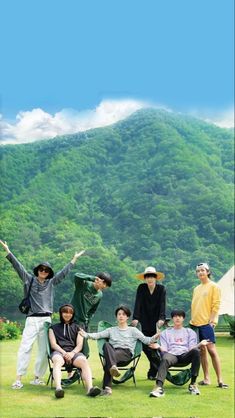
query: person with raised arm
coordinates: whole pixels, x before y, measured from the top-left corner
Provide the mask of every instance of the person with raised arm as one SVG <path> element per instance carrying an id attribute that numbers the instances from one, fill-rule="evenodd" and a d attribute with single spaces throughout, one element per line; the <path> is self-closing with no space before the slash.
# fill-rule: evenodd
<path id="1" fill-rule="evenodd" d="M 24 291 L 26 295 L 31 283 L 30 295 L 29 296 L 31 306 L 27 315 L 20 345 L 18 352 L 17 363 L 17 373 L 16 380 L 12 385 L 12 389 L 19 389 L 23 388 L 22 377 L 26 374 L 29 363 L 34 342 L 37 340 L 38 344 L 38 351 L 35 366 L 35 378 L 30 383 L 34 385 L 43 385 L 44 383 L 42 379 L 48 366 L 47 361 L 46 338 L 44 327 L 45 322 L 51 322 L 51 316 L 53 312 L 54 286 L 59 284 L 68 274 L 75 264 L 77 260 L 85 251 L 76 252 L 70 262 L 55 274 L 49 262 L 43 261 L 34 267 L 33 273 L 29 273 L 13 254 L 10 250 L 6 242 L 0 240 L 0 244 L 7 253 L 6 257 L 13 267 L 24 284 Z"/>

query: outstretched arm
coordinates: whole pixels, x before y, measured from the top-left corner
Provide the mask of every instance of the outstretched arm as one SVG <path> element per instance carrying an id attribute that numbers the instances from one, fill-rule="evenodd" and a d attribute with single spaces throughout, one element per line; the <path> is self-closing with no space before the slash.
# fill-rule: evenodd
<path id="1" fill-rule="evenodd" d="M 56 285 L 60 283 L 63 280 L 73 267 L 76 262 L 78 258 L 84 254 L 85 250 L 83 250 L 79 252 L 75 252 L 75 253 L 72 259 L 61 271 L 57 272 L 51 280 L 53 280 L 54 285 Z"/>
<path id="2" fill-rule="evenodd" d="M 22 281 L 25 283 L 26 281 L 31 279 L 32 275 L 27 272 L 24 267 L 17 259 L 12 253 L 9 248 L 6 242 L 5 240 L 5 242 L 1 240 L 0 239 L 0 243 L 4 249 L 7 253 L 7 255 L 6 257 L 10 262 Z"/>
<path id="3" fill-rule="evenodd" d="M 85 253 L 85 250 L 83 250 L 79 252 L 75 252 L 74 256 L 71 261 L 72 264 L 75 264 L 78 258 L 81 256 Z"/>
<path id="4" fill-rule="evenodd" d="M 1 244 L 3 248 L 7 253 L 8 255 L 10 252 L 10 250 L 8 246 L 6 240 L 5 242 L 1 240 L 0 239 L 0 244 Z"/>

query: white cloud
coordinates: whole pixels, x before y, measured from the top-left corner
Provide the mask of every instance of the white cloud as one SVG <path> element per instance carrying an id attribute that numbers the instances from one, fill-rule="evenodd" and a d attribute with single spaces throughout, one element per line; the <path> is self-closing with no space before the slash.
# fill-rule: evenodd
<path id="1" fill-rule="evenodd" d="M 15 122 L 7 122 L 2 118 L 1 122 L 2 144 L 15 144 L 32 142 L 36 140 L 40 140 L 52 138 L 58 135 L 70 134 L 87 130 L 93 128 L 109 125 L 127 117 L 135 111 L 145 107 L 151 106 L 144 102 L 128 99 L 124 100 L 108 100 L 102 101 L 96 109 L 79 112 L 72 109 L 65 109 L 52 115 L 39 108 L 31 111 L 22 111 L 17 114 Z"/>
<path id="2" fill-rule="evenodd" d="M 10 122 L 1 117 L 0 123 L 1 125 L 1 144 L 16 144 L 32 142 L 36 140 L 42 140 L 54 137 L 60 135 L 70 134 L 109 125 L 127 117 L 139 109 L 148 107 L 159 108 L 172 111 L 165 106 L 153 104 L 141 101 L 129 99 L 121 100 L 103 100 L 95 109 L 78 112 L 72 109 L 64 109 L 54 114 L 50 114 L 39 108 L 28 111 L 22 111 L 17 114 L 15 121 Z M 203 113 L 198 111 L 190 111 L 189 113 L 217 126 L 229 128 L 234 126 L 234 113 L 232 108 L 228 110 L 220 113 L 213 113 L 210 111 L 203 111 Z"/>
<path id="3" fill-rule="evenodd" d="M 222 114 L 216 114 L 215 116 L 207 118 L 205 120 L 218 126 L 222 128 L 233 128 L 234 126 L 234 110 L 232 109 L 230 109 L 226 111 L 221 113 Z"/>

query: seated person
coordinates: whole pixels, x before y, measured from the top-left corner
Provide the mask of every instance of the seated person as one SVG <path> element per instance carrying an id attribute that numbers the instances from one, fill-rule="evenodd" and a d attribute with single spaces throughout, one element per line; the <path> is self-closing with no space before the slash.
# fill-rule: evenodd
<path id="1" fill-rule="evenodd" d="M 112 391 L 111 387 L 112 383 L 112 377 L 116 377 L 121 376 L 117 366 L 119 362 L 129 362 L 132 358 L 137 340 L 139 340 L 143 343 L 148 345 L 149 344 L 156 341 L 159 335 L 158 333 L 151 337 L 147 337 L 140 331 L 137 328 L 128 326 L 127 322 L 131 315 L 130 309 L 122 305 L 116 309 L 115 314 L 118 324 L 117 326 L 108 328 L 103 331 L 95 333 L 88 333 L 82 330 L 80 333 L 83 337 L 94 339 L 106 338 L 110 340 L 104 344 L 103 348 L 105 363 L 103 382 L 103 390 L 100 395 L 111 395 Z"/>
<path id="2" fill-rule="evenodd" d="M 61 306 L 59 310 L 60 318 L 60 323 L 51 326 L 49 330 L 49 339 L 52 351 L 51 357 L 53 364 L 53 377 L 56 385 L 55 394 L 56 398 L 64 398 L 64 391 L 61 385 L 61 367 L 65 364 L 68 369 L 74 366 L 81 369 L 82 373 L 82 377 L 86 387 L 88 396 L 94 397 L 100 394 L 101 390 L 97 387 L 92 387 L 92 376 L 90 367 L 87 359 L 81 351 L 83 346 L 83 339 L 79 333 L 79 327 L 73 320 L 75 313 L 73 306 L 70 304 L 66 304 Z"/>
<path id="3" fill-rule="evenodd" d="M 171 316 L 173 320 L 174 326 L 166 329 L 160 334 L 160 344 L 153 344 L 152 348 L 160 349 L 162 356 L 158 370 L 156 380 L 156 385 L 150 393 L 150 397 L 161 397 L 165 395 L 163 387 L 166 376 L 169 368 L 178 364 L 186 366 L 191 363 L 191 382 L 188 388 L 190 394 L 195 395 L 201 394 L 197 387 L 196 382 L 200 366 L 200 352 L 199 347 L 204 346 L 210 343 L 208 340 L 203 340 L 197 345 L 197 335 L 192 329 L 183 327 L 183 323 L 185 318 L 185 311 L 178 309 L 176 309 L 171 312 Z"/>

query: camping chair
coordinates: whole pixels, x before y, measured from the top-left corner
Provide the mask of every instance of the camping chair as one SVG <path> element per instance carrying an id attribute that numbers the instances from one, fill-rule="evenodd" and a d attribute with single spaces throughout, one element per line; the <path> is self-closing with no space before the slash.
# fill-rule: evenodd
<path id="1" fill-rule="evenodd" d="M 125 371 L 125 373 L 118 379 L 112 378 L 112 382 L 115 384 L 120 384 L 125 382 L 131 378 L 132 378 L 135 385 L 136 387 L 136 384 L 135 371 L 140 358 L 142 349 L 142 345 L 141 341 L 137 340 L 133 357 L 127 362 L 120 362 L 117 364 L 119 371 Z M 103 352 L 103 347 L 104 343 L 108 341 L 107 339 L 103 338 L 97 340 L 98 350 L 100 359 L 103 369 L 104 369 L 105 364 L 105 360 Z M 102 331 L 108 328 L 109 328 L 113 326 L 109 323 L 105 321 L 100 321 L 98 324 L 98 332 Z"/>
<path id="2" fill-rule="evenodd" d="M 51 383 L 51 389 L 53 386 L 53 363 L 51 359 L 51 348 L 49 340 L 49 329 L 52 323 L 46 322 L 45 321 L 44 328 L 47 338 L 46 337 L 47 349 L 47 354 L 49 370 L 49 376 L 46 384 L 48 385 L 50 381 Z M 69 371 L 73 371 L 75 374 L 76 379 L 77 377 L 78 385 L 82 379 L 82 384 L 83 382 L 81 374 L 81 369 L 74 366 L 69 366 Z M 88 340 L 84 338 L 83 343 L 82 353 L 88 358 L 89 356 L 89 346 L 87 341 Z M 68 379 L 62 379 L 62 386 L 68 386 L 72 383 L 66 383 Z M 67 365 L 63 365 L 61 369 L 62 372 L 68 372 L 68 367 Z"/>

